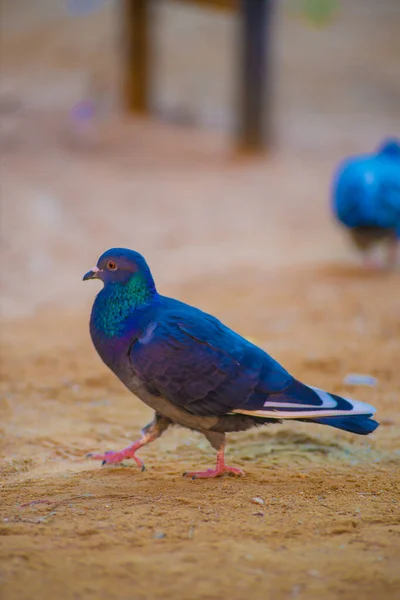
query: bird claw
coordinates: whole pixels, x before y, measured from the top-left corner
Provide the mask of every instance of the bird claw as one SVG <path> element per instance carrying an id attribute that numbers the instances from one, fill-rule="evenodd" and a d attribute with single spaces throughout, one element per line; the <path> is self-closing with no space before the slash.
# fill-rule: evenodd
<path id="1" fill-rule="evenodd" d="M 145 466 L 142 460 L 135 455 L 135 453 L 138 448 L 137 442 L 136 443 L 123 450 L 118 452 L 112 451 L 107 451 L 103 454 L 99 454 L 89 453 L 86 457 L 96 460 L 100 460 L 103 467 L 107 464 L 119 464 L 128 459 L 133 459 L 143 472 L 145 467 Z"/>
<path id="2" fill-rule="evenodd" d="M 234 467 L 226 466 L 228 465 L 223 465 L 222 467 L 218 467 L 214 469 L 209 469 L 205 471 L 191 472 L 184 472 L 182 476 L 190 477 L 192 480 L 204 478 L 214 478 L 222 476 L 226 473 L 229 475 L 242 476 L 246 475 L 242 470 Z"/>
<path id="3" fill-rule="evenodd" d="M 363 259 L 363 265 L 366 270 L 371 272 L 375 272 L 382 271 L 382 264 L 377 260 L 369 256 L 365 256 Z"/>

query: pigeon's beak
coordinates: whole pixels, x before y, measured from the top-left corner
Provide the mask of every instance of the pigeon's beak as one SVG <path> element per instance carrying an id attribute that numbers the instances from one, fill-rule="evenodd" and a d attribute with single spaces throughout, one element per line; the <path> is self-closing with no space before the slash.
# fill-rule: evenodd
<path id="1" fill-rule="evenodd" d="M 99 274 L 100 270 L 98 267 L 94 267 L 94 268 L 87 272 L 83 277 L 83 281 L 86 281 L 92 279 L 99 279 Z"/>

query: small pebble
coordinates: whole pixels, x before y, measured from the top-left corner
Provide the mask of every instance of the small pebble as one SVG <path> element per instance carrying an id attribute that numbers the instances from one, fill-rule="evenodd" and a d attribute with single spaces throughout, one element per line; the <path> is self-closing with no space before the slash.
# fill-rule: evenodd
<path id="1" fill-rule="evenodd" d="M 300 594 L 302 588 L 301 585 L 296 584 L 296 585 L 293 586 L 292 591 L 292 596 L 296 597 L 297 596 Z"/>
<path id="2" fill-rule="evenodd" d="M 319 571 L 315 570 L 311 570 L 307 573 L 312 577 L 319 577 Z"/>
<path id="3" fill-rule="evenodd" d="M 259 497 L 255 497 L 253 498 L 252 498 L 251 502 L 255 504 L 261 505 L 265 505 L 265 503 L 263 499 Z"/>
<path id="4" fill-rule="evenodd" d="M 154 533 L 153 537 L 156 539 L 162 539 L 166 537 L 166 534 L 164 532 L 157 530 Z"/>
<path id="5" fill-rule="evenodd" d="M 353 373 L 349 373 L 343 380 L 343 383 L 347 385 L 362 385 L 371 387 L 375 387 L 378 383 L 378 379 L 370 375 L 366 375 Z"/>
<path id="6" fill-rule="evenodd" d="M 107 399 L 102 399 L 98 400 L 94 400 L 88 403 L 92 406 L 97 406 L 99 407 L 104 406 L 108 406 L 110 405 L 110 401 Z"/>

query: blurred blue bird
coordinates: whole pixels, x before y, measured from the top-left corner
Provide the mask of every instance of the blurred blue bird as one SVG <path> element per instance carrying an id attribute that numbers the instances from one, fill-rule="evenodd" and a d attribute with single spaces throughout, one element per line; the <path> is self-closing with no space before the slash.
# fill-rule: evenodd
<path id="1" fill-rule="evenodd" d="M 370 264 L 368 253 L 378 241 L 383 241 L 387 242 L 387 267 L 394 267 L 396 263 L 400 236 L 400 140 L 389 138 L 382 142 L 379 148 L 374 153 L 349 157 L 340 164 L 335 174 L 332 187 L 332 205 L 335 216 L 348 230 L 352 240 L 358 249 L 363 252 L 365 264 Z"/>
<path id="2" fill-rule="evenodd" d="M 143 469 L 143 462 L 136 455 L 137 450 L 156 439 L 173 423 L 202 432 L 217 452 L 217 464 L 213 470 L 185 473 L 194 478 L 216 477 L 226 472 L 241 475 L 242 471 L 224 464 L 225 433 L 244 430 L 268 423 L 278 423 L 283 420 L 304 421 L 326 425 L 361 435 L 370 434 L 379 424 L 371 418 L 375 412 L 374 407 L 357 401 L 347 399 L 304 384 L 294 378 L 283 367 L 264 351 L 236 333 L 214 317 L 192 306 L 158 293 L 150 270 L 143 256 L 132 250 L 116 248 L 107 251 L 99 258 L 97 266 L 84 275 L 84 280 L 100 279 L 104 286 L 95 299 L 90 320 L 90 332 L 95 348 L 104 362 L 126 386 L 132 392 L 155 411 L 154 419 L 142 431 L 142 437 L 122 451 L 90 455 L 104 463 L 119 463 L 130 457 Z"/>

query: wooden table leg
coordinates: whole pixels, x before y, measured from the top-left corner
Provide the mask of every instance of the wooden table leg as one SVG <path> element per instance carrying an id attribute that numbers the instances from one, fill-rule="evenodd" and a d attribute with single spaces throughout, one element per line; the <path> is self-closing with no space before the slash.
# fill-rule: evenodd
<path id="1" fill-rule="evenodd" d="M 124 104 L 129 111 L 140 113 L 147 113 L 149 109 L 150 95 L 151 60 L 151 43 L 150 20 L 151 0 L 123 0 L 123 12 L 122 16 L 124 31 L 124 59 L 123 72 Z"/>
<path id="2" fill-rule="evenodd" d="M 240 31 L 239 49 L 240 53 L 238 74 L 239 78 L 239 101 L 237 109 L 237 144 L 239 151 L 251 154 L 260 153 L 271 146 L 271 81 L 270 60 L 271 46 L 270 41 L 272 29 L 272 19 L 274 0 L 241 0 L 239 7 Z"/>

